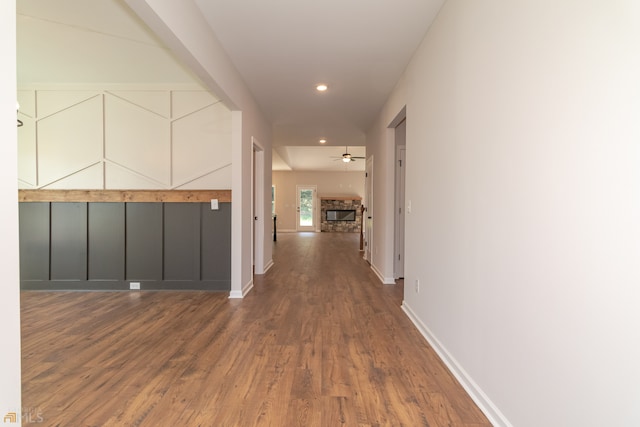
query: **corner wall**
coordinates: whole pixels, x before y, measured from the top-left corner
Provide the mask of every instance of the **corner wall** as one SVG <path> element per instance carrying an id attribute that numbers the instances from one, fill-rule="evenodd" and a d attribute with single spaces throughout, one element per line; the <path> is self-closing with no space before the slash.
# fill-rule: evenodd
<path id="1" fill-rule="evenodd" d="M 413 208 L 406 218 L 406 259 L 404 308 L 496 426 L 565 426 L 640 425 L 640 366 L 640 346 L 636 330 L 640 320 L 640 271 L 637 266 L 640 249 L 640 121 L 636 118 L 640 107 L 640 5 L 632 0 L 596 1 L 465 1 L 447 1 L 369 135 L 368 144 L 380 166 L 387 142 L 386 127 L 406 103 L 407 121 L 407 201 Z M 392 201 L 387 185 L 375 185 L 375 200 Z M 384 167 L 374 177 L 392 177 Z M 385 217 L 383 228 L 393 224 L 391 217 Z"/>
<path id="2" fill-rule="evenodd" d="M 251 162 L 254 137 L 263 147 L 265 165 L 271 165 L 271 146 L 272 134 L 271 125 L 265 118 L 237 71 L 193 0 L 176 1 L 170 0 L 124 0 L 127 4 L 175 54 L 196 74 L 206 87 L 221 96 L 223 102 L 232 112 L 232 188 L 233 196 L 232 219 L 232 276 L 231 297 L 240 298 L 253 287 L 252 257 L 253 219 L 251 185 Z M 262 252 L 263 260 L 262 265 L 270 265 L 272 256 L 270 238 L 271 228 L 264 222 L 258 225 L 256 232 L 262 233 L 264 245 Z M 271 182 L 271 171 L 267 166 L 264 170 L 264 195 L 270 194 Z M 263 219 L 270 217 L 270 204 L 265 196 Z"/>
<path id="3" fill-rule="evenodd" d="M 0 249 L 0 267 L 3 277 L 0 287 L 0 315 L 2 351 L 0 355 L 0 413 L 3 417 L 12 412 L 16 414 L 17 423 L 11 425 L 21 426 L 21 382 L 20 319 L 18 219 L 17 182 L 17 134 L 15 113 L 16 97 L 16 20 L 15 1 L 0 2 L 0 55 L 3 59 L 3 65 L 0 69 L 0 134 L 3 142 L 0 146 L 0 229 L 3 243 Z"/>

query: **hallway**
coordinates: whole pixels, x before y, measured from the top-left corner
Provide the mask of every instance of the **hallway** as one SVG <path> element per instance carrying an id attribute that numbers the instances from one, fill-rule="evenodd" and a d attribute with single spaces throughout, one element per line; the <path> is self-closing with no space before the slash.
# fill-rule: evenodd
<path id="1" fill-rule="evenodd" d="M 254 290 L 243 300 L 229 300 L 226 293 L 198 292 L 22 292 L 22 331 L 23 407 L 26 415 L 44 420 L 40 425 L 89 426 L 375 426 L 486 426 L 490 424 L 454 379 L 401 310 L 402 285 L 382 286 L 358 251 L 359 235 L 338 233 L 282 233 L 274 244 L 274 265 L 265 276 L 257 276 Z"/>

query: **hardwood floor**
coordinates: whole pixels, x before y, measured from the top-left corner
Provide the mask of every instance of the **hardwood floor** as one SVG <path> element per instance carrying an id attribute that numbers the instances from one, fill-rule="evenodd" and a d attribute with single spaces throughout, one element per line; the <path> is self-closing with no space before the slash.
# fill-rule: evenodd
<path id="1" fill-rule="evenodd" d="M 402 285 L 382 285 L 360 255 L 358 234 L 324 233 L 280 234 L 274 246 L 274 266 L 265 276 L 256 276 L 254 290 L 243 300 L 230 300 L 227 293 L 187 292 L 22 292 L 23 410 L 32 421 L 47 426 L 259 426 L 486 426 L 490 425 L 401 310 Z"/>

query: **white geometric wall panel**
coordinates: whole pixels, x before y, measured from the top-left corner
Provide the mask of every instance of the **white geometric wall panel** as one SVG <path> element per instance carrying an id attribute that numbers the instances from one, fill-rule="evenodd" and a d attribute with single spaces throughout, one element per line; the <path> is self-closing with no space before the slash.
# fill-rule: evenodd
<path id="1" fill-rule="evenodd" d="M 74 106 L 94 97 L 100 95 L 100 91 L 93 91 L 71 90 L 66 91 L 54 90 L 39 90 L 37 93 L 37 102 L 36 107 L 37 117 L 41 119 L 60 112 L 67 108 Z"/>
<path id="2" fill-rule="evenodd" d="M 62 190 L 79 189 L 85 190 L 94 189 L 103 189 L 102 177 L 103 175 L 103 166 L 102 162 L 99 162 L 75 173 L 52 183 L 43 187 L 45 189 L 58 189 Z"/>
<path id="3" fill-rule="evenodd" d="M 172 123 L 172 146 L 173 172 L 172 177 L 174 185 L 182 185 L 215 171 L 231 163 L 231 144 L 227 143 L 231 140 L 231 113 L 220 102 L 182 117 Z"/>
<path id="4" fill-rule="evenodd" d="M 18 118 L 23 122 L 23 126 L 18 129 L 19 134 L 18 145 L 18 172 L 19 188 L 35 188 L 37 185 L 37 161 L 35 120 L 20 113 Z"/>
<path id="5" fill-rule="evenodd" d="M 170 123 L 162 117 L 143 108 L 109 94 L 105 94 L 105 158 L 161 183 L 167 187 L 171 185 L 170 178 L 171 155 L 170 150 Z"/>
<path id="6" fill-rule="evenodd" d="M 230 189 L 230 187 L 232 168 L 230 164 L 224 167 L 183 185 L 177 186 L 176 189 L 188 190 L 209 189 Z"/>
<path id="7" fill-rule="evenodd" d="M 36 102 L 35 91 L 18 90 L 17 94 L 19 105 L 19 112 L 21 117 L 28 117 L 34 119 L 36 116 Z"/>
<path id="8" fill-rule="evenodd" d="M 106 161 L 104 167 L 104 180 L 105 182 L 104 189 L 113 189 L 111 190 L 124 189 L 153 190 L 166 189 L 167 187 L 135 172 L 113 163 Z"/>
<path id="9" fill-rule="evenodd" d="M 178 119 L 210 105 L 216 104 L 220 100 L 216 98 L 210 93 L 203 91 L 172 91 L 172 116 L 174 119 Z"/>
<path id="10" fill-rule="evenodd" d="M 78 90 L 56 87 L 18 90 L 20 106 L 19 117 L 25 125 L 18 129 L 19 173 L 19 188 L 95 189 L 231 189 L 231 113 L 215 96 L 199 88 L 174 90 L 167 88 L 138 89 L 128 86 L 116 87 L 112 84 L 108 89 L 80 86 Z"/>
<path id="11" fill-rule="evenodd" d="M 22 90 L 17 92 L 18 101 L 19 103 L 18 118 L 23 122 L 23 126 L 19 128 L 18 151 L 18 186 L 22 189 L 29 189 L 37 187 L 37 162 L 35 122 L 36 112 L 35 91 L 26 91 Z"/>
<path id="12" fill-rule="evenodd" d="M 44 186 L 70 175 L 100 161 L 102 157 L 103 125 L 101 118 L 102 106 L 102 99 L 99 95 L 51 114 L 37 122 L 38 186 Z"/>
<path id="13" fill-rule="evenodd" d="M 143 91 L 123 90 L 121 91 L 108 91 L 108 93 L 128 101 L 135 105 L 160 115 L 165 118 L 171 118 L 171 102 L 170 93 L 167 91 Z"/>

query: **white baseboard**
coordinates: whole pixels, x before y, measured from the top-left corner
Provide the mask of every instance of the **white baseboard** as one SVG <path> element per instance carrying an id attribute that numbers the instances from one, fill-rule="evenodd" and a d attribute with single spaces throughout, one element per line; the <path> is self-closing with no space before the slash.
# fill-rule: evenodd
<path id="1" fill-rule="evenodd" d="M 371 264 L 371 268 L 382 283 L 388 285 L 394 284 L 396 283 L 394 278 L 384 277 L 377 268 L 374 264 Z"/>
<path id="2" fill-rule="evenodd" d="M 419 318 L 406 302 L 407 301 L 403 301 L 402 308 L 407 315 L 448 368 L 479 408 L 489 420 L 494 427 L 514 427 L 507 419 L 456 360 L 446 349 L 429 329 Z"/>
<path id="3" fill-rule="evenodd" d="M 263 271 L 259 271 L 254 267 L 254 274 L 257 275 L 264 275 L 274 264 L 273 260 L 271 258 L 265 265 L 263 269 Z"/>
<path id="4" fill-rule="evenodd" d="M 242 292 L 240 291 L 233 290 L 230 292 L 229 299 L 242 299 L 243 297 Z"/>
<path id="5" fill-rule="evenodd" d="M 266 263 L 263 274 L 267 272 L 274 264 L 273 259 L 271 259 Z"/>
<path id="6" fill-rule="evenodd" d="M 230 293 L 229 298 L 232 299 L 240 299 L 245 297 L 253 288 L 253 280 L 251 279 L 248 283 L 244 285 L 241 291 L 233 290 Z"/>

